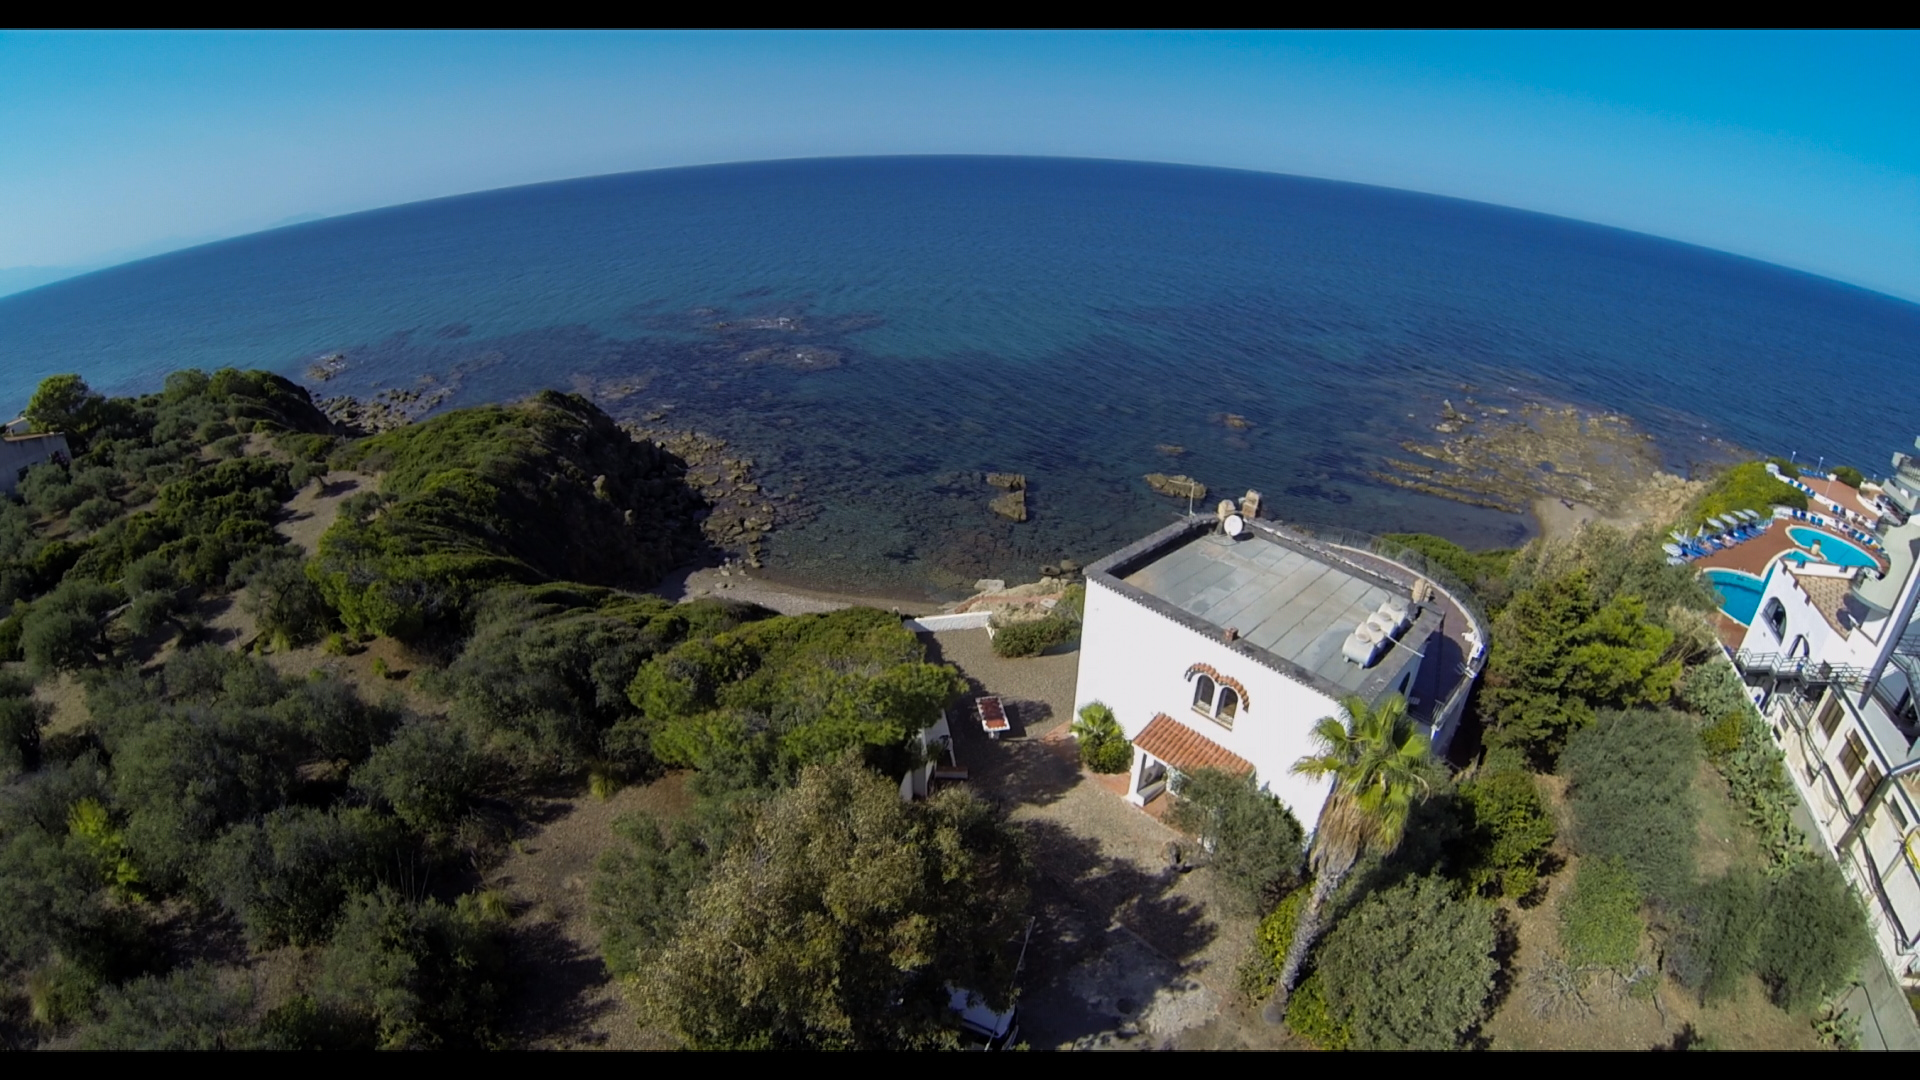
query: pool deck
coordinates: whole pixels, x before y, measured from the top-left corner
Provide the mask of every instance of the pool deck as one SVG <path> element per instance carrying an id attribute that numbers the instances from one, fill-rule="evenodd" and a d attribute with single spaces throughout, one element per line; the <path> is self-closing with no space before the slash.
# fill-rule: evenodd
<path id="1" fill-rule="evenodd" d="M 1716 551 L 1691 563 L 1700 570 L 1713 569 L 1735 570 L 1763 579 L 1772 563 L 1786 552 L 1803 550 L 1792 541 L 1787 532 L 1788 528 L 1803 528 L 1835 537 L 1856 547 L 1862 546 L 1831 529 L 1798 520 L 1775 519 L 1761 535 L 1727 549 Z M 1748 628 L 1716 610 L 1714 617 L 1718 637 L 1729 649 L 1739 649 Z M 1887 569 L 1885 557 L 1876 552 L 1869 552 L 1879 561 L 1881 570 Z"/>

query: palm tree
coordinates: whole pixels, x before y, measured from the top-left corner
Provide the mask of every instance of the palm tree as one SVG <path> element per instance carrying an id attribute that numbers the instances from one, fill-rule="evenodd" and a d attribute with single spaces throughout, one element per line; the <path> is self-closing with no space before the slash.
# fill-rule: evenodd
<path id="1" fill-rule="evenodd" d="M 1287 998 L 1320 931 L 1325 905 L 1363 854 L 1386 855 L 1400 844 L 1414 802 L 1424 799 L 1433 786 L 1437 768 L 1428 753 L 1428 739 L 1414 730 L 1406 715 L 1406 701 L 1396 693 L 1372 707 L 1356 695 L 1342 700 L 1347 719 L 1332 715 L 1319 720 L 1312 733 L 1321 753 L 1301 758 L 1292 768 L 1293 773 L 1315 778 L 1333 776 L 1334 784 L 1321 810 L 1309 854 L 1315 883 L 1299 916 L 1275 993 L 1263 1012 L 1275 1024 L 1284 1018 Z"/>

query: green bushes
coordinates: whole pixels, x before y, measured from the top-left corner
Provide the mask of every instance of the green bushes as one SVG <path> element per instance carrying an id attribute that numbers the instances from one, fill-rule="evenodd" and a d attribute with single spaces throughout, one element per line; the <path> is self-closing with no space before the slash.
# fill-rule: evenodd
<path id="1" fill-rule="evenodd" d="M 1567 797 L 1573 816 L 1573 840 L 1580 854 L 1594 859 L 1617 858 L 1630 870 L 1639 889 L 1650 898 L 1673 899 L 1684 896 L 1692 884 L 1698 812 L 1690 789 L 1699 758 L 1698 741 L 1684 717 L 1667 711 L 1619 711 L 1605 714 L 1569 741 L 1559 769 L 1568 779 Z"/>
<path id="2" fill-rule="evenodd" d="M 41 733 L 50 715 L 50 708 L 32 698 L 32 683 L 22 678 L 0 671 L 0 781 L 38 767 L 41 747 Z"/>
<path id="3" fill-rule="evenodd" d="M 1872 953 L 1871 937 L 1860 901 L 1837 866 L 1825 859 L 1806 859 L 1768 880 L 1738 869 L 1702 885 L 1686 902 L 1673 907 L 1667 934 L 1666 967 L 1675 979 L 1710 1001 L 1734 996 L 1747 978 L 1758 973 L 1775 1005 L 1798 1010 L 1842 990 Z"/>
<path id="4" fill-rule="evenodd" d="M 1458 785 L 1456 805 L 1464 811 L 1461 868 L 1470 887 L 1477 892 L 1517 899 L 1530 895 L 1537 886 L 1555 836 L 1555 823 L 1532 775 L 1516 765 L 1498 766 L 1492 766 Z"/>
<path id="5" fill-rule="evenodd" d="M 1853 488 L 1858 489 L 1865 481 L 1865 476 L 1860 470 L 1845 465 L 1834 466 L 1831 472 L 1834 478 L 1839 482 Z"/>
<path id="6" fill-rule="evenodd" d="M 872 768 L 896 777 L 918 761 L 908 738 L 931 722 L 966 685 L 952 666 L 925 664 L 922 644 L 892 614 L 854 607 L 826 614 L 774 617 L 685 642 L 646 661 L 627 688 L 628 699 L 644 719 L 643 731 L 654 756 L 664 764 L 700 768 L 708 782 L 727 788 L 751 788 L 786 782 L 807 764 L 833 760 L 850 748 L 858 751 Z"/>
<path id="7" fill-rule="evenodd" d="M 435 900 L 414 901 L 385 889 L 353 898 L 346 906 L 330 944 L 325 951 L 314 995 L 316 1010 L 332 1015 L 334 1027 L 349 1035 L 359 1028 L 372 1045 L 385 1049 L 485 1049 L 497 1047 L 501 1034 L 498 1027 L 507 995 L 507 960 L 500 920 L 474 895 L 466 895 L 450 906 Z"/>
<path id="8" fill-rule="evenodd" d="M 1824 859 L 1808 859 L 1788 869 L 1768 891 L 1768 931 L 1760 949 L 1758 970 L 1776 1003 L 1789 1008 L 1802 1008 L 1843 988 L 1872 951 L 1872 940 L 1859 899 L 1836 864 Z"/>
<path id="9" fill-rule="evenodd" d="M 1251 1000 L 1263 999 L 1273 992 L 1283 969 L 1287 953 L 1292 943 L 1299 916 L 1308 900 L 1310 887 L 1304 886 L 1286 894 L 1260 922 L 1256 936 L 1255 946 L 1240 973 L 1241 988 Z"/>
<path id="10" fill-rule="evenodd" d="M 349 896 L 373 890 L 401 859 L 406 840 L 395 822 L 363 807 L 320 810 L 308 807 L 287 807 L 270 813 L 257 823 L 243 823 L 226 832 L 210 853 L 204 887 L 239 918 L 255 948 L 323 943 L 330 934 L 337 915 Z"/>
<path id="11" fill-rule="evenodd" d="M 1680 684 L 1680 698 L 1707 722 L 1700 731 L 1701 745 L 1728 783 L 1730 795 L 1759 839 L 1771 867 L 1780 869 L 1790 866 L 1811 854 L 1792 816 L 1798 798 L 1787 775 L 1784 756 L 1747 695 L 1747 688 L 1729 664 L 1716 658 L 1691 670 Z"/>
<path id="12" fill-rule="evenodd" d="M 1674 633 L 1648 620 L 1645 603 L 1638 595 L 1615 593 L 1602 604 L 1586 569 L 1578 569 L 1517 592 L 1499 619 L 1479 700 L 1490 744 L 1524 751 L 1539 763 L 1551 762 L 1571 735 L 1591 723 L 1596 709 L 1666 703 L 1681 672 L 1680 660 L 1666 658 Z"/>
<path id="13" fill-rule="evenodd" d="M 1583 861 L 1575 874 L 1571 889 L 1560 905 L 1560 936 L 1570 964 L 1577 968 L 1603 967 L 1625 972 L 1636 958 L 1645 926 L 1640 914 L 1642 896 L 1633 871 L 1619 858 L 1600 857 Z"/>
<path id="14" fill-rule="evenodd" d="M 1508 592 L 1506 581 L 1509 566 L 1516 552 L 1511 549 L 1471 551 L 1442 537 L 1420 533 L 1390 533 L 1382 538 L 1410 549 L 1449 572 L 1468 586 L 1489 606 L 1504 605 Z"/>
<path id="15" fill-rule="evenodd" d="M 318 588 L 308 576 L 298 555 L 283 548 L 268 548 L 257 552 L 235 563 L 228 575 L 229 587 L 244 585 L 241 607 L 254 618 L 261 637 L 278 648 L 298 647 L 320 639 L 332 626 L 332 614 Z"/>
<path id="16" fill-rule="evenodd" d="M 1085 584 L 1076 584 L 1067 587 L 1050 612 L 1041 619 L 1002 623 L 996 616 L 992 633 L 992 647 L 996 655 L 1007 658 L 1019 658 L 1039 655 L 1053 647 L 1076 639 L 1080 632 L 1085 596 Z"/>
<path id="17" fill-rule="evenodd" d="M 1491 906 L 1477 899 L 1460 897 L 1452 885 L 1442 879 L 1422 877 L 1366 897 L 1329 932 L 1315 955 L 1315 973 L 1322 981 L 1326 1002 L 1326 1027 L 1349 1029 L 1353 1047 L 1360 1050 L 1454 1049 L 1486 1016 L 1498 966 Z"/>
<path id="18" fill-rule="evenodd" d="M 579 396 L 544 392 L 523 403 L 460 410 L 351 445 L 338 453 L 337 464 L 385 472 L 378 499 L 350 500 L 320 543 L 313 577 L 350 632 L 415 638 L 434 629 L 462 629 L 471 600 L 494 585 L 561 579 L 604 585 L 646 586 L 704 545 L 695 517 L 702 501 L 685 483 L 685 463 L 649 443 L 635 442 L 594 405 Z"/>
<path id="19" fill-rule="evenodd" d="M 1077 741 L 1079 757 L 1083 765 L 1096 773 L 1115 774 L 1129 772 L 1132 764 L 1132 746 L 1109 707 L 1099 702 L 1092 702 L 1082 708 L 1071 729 Z"/>
<path id="20" fill-rule="evenodd" d="M 1734 466 L 1716 478 L 1689 510 L 1688 519 L 1692 525 L 1703 524 L 1708 518 L 1725 515 L 1734 510 L 1754 510 L 1768 515 L 1775 505 L 1806 510 L 1808 502 L 1805 494 L 1768 473 L 1764 463 L 1755 461 Z"/>
<path id="21" fill-rule="evenodd" d="M 1026 862 L 1020 836 L 971 793 L 953 789 L 911 806 L 900 802 L 897 782 L 871 773 L 850 756 L 804 770 L 795 786 L 768 801 L 694 896 L 688 916 L 640 977 L 661 1017 L 693 1048 L 826 1049 L 932 1048 L 952 1045 L 949 994 L 954 986 L 979 992 L 992 1007 L 1006 1007 L 1026 905 Z"/>
<path id="22" fill-rule="evenodd" d="M 1169 816 L 1171 824 L 1200 838 L 1215 871 L 1233 896 L 1249 906 L 1264 907 L 1298 885 L 1304 864 L 1304 830 L 1281 801 L 1256 786 L 1252 776 L 1235 776 L 1209 768 L 1184 776 Z"/>
<path id="23" fill-rule="evenodd" d="M 1042 619 L 1010 623 L 995 627 L 991 646 L 997 656 L 1012 658 L 1035 656 L 1054 646 L 1073 639 L 1079 633 L 1077 624 L 1056 616 L 1050 615 Z"/>
<path id="24" fill-rule="evenodd" d="M 1724 1000 L 1734 995 L 1748 976 L 1756 971 L 1770 923 L 1777 915 L 1768 910 L 1768 885 L 1754 873 L 1736 868 L 1716 879 L 1701 884 L 1685 902 L 1671 907 L 1672 917 L 1666 936 L 1665 967 L 1677 982 L 1697 992 L 1703 1001 Z"/>

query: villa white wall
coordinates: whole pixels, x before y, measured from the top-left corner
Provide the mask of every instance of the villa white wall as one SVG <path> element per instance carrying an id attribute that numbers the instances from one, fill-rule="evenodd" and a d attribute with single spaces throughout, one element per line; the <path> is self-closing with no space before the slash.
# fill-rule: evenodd
<path id="1" fill-rule="evenodd" d="M 1742 641 L 1742 648 L 1752 654 L 1778 653 L 1785 657 L 1798 636 L 1806 636 L 1810 662 L 1863 666 L 1872 660 L 1871 650 L 1864 641 L 1858 643 L 1843 635 L 1830 624 L 1783 566 L 1777 566 L 1768 580 L 1751 624 Z M 1777 637 L 1763 616 L 1771 600 L 1780 600 L 1786 616 L 1784 631 Z"/>
<path id="2" fill-rule="evenodd" d="M 1309 732 L 1315 721 L 1339 711 L 1334 699 L 1246 657 L 1217 638 L 1196 632 L 1090 579 L 1087 588 L 1078 677 L 1076 709 L 1097 700 L 1111 707 L 1129 739 L 1136 737 L 1158 713 L 1164 713 L 1255 765 L 1257 780 L 1286 803 L 1306 829 L 1313 829 L 1331 781 L 1312 781 L 1289 773 L 1294 762 L 1314 751 Z M 1183 677 L 1188 668 L 1197 663 L 1207 664 L 1244 685 L 1252 704 L 1243 704 L 1231 730 L 1192 710 L 1193 683 Z"/>
<path id="3" fill-rule="evenodd" d="M 71 457 L 64 434 L 47 435 L 0 439 L 0 493 L 11 494 L 16 490 L 21 471 L 31 466 L 50 461 L 55 454 Z"/>

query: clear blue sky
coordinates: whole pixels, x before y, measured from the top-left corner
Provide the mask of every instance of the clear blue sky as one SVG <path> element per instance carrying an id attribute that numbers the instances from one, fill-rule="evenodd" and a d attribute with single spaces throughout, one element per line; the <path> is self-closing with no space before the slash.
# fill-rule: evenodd
<path id="1" fill-rule="evenodd" d="M 26 267 L 87 268 L 299 219 L 527 182 L 685 164 L 805 156 L 908 153 L 1051 154 L 1197 163 L 1344 179 L 1477 199 L 1640 230 L 1798 267 L 1916 300 L 1920 289 L 1920 33 L 693 34 L 21 34 L 0 35 L 0 291 Z"/>

